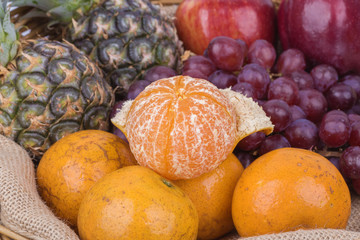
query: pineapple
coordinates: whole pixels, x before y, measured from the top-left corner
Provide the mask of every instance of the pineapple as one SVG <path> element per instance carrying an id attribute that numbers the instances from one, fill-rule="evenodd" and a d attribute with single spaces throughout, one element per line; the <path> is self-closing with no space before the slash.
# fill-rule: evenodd
<path id="1" fill-rule="evenodd" d="M 114 94 L 110 85 L 103 76 L 99 68 L 74 46 L 66 42 L 52 41 L 43 39 L 20 41 L 18 32 L 10 20 L 10 16 L 6 1 L 0 0 L 0 44 L 1 48 L 0 61 L 0 134 L 7 136 L 17 142 L 31 153 L 35 162 L 55 142 L 67 134 L 84 129 L 96 129 L 107 130 L 109 125 L 109 114 L 115 100 Z"/>
<path id="2" fill-rule="evenodd" d="M 66 39 L 80 49 L 85 53 L 100 66 L 116 91 L 118 98 L 124 99 L 132 82 L 143 78 L 144 72 L 151 67 L 157 65 L 162 65 L 170 67 L 178 71 L 181 69 L 181 62 L 180 58 L 183 53 L 182 45 L 177 36 L 176 29 L 172 21 L 161 13 L 159 7 L 154 5 L 149 0 L 107 0 L 99 2 L 88 0 L 65 0 L 61 1 L 55 0 L 14 0 L 13 5 L 18 7 L 25 6 L 29 6 L 34 7 L 34 16 L 39 16 L 39 11 L 53 19 L 52 23 L 61 23 L 66 24 Z M 31 12 L 26 16 L 31 17 Z"/>

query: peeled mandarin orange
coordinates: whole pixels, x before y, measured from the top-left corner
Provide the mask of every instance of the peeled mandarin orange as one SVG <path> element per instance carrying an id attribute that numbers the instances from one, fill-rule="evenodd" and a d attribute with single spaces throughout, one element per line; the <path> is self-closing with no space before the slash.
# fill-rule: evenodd
<path id="1" fill-rule="evenodd" d="M 47 204 L 54 212 L 56 215 L 64 220 L 71 226 L 76 226 L 78 212 L 80 204 L 85 194 L 93 185 L 97 181 L 107 174 L 122 167 L 136 164 L 136 160 L 132 154 L 127 143 L 115 135 L 101 130 L 83 130 L 66 136 L 61 139 L 51 146 L 44 154 L 39 163 L 36 174 L 40 194 Z"/>
<path id="2" fill-rule="evenodd" d="M 96 239 L 107 240 L 116 240 L 120 239 L 125 240 L 157 240 L 161 239 L 178 240 L 195 240 L 197 235 L 198 223 L 198 216 L 194 205 L 187 195 L 178 187 L 149 168 L 141 166 L 130 166 L 115 171 L 109 174 L 95 184 L 88 192 L 81 203 L 78 218 L 78 227 L 81 240 L 92 240 Z"/>
<path id="3" fill-rule="evenodd" d="M 183 76 L 176 76 L 171 78 L 161 79 L 150 84 L 132 101 L 125 102 L 121 110 L 111 121 L 126 135 L 133 153 L 139 164 L 150 168 L 165 177 L 173 180 L 194 178 L 212 170 L 222 163 L 235 147 L 238 141 L 250 134 L 257 131 L 263 131 L 268 134 L 272 131 L 273 125 L 260 106 L 251 99 L 231 90 L 221 90 L 207 80 L 199 79 Z"/>
<path id="4" fill-rule="evenodd" d="M 303 229 L 328 228 L 345 229 L 351 210 L 351 202 L 349 190 L 341 174 L 331 162 L 319 154 L 308 150 L 293 148 L 281 148 L 267 153 L 261 156 L 245 169 L 238 182 L 235 189 L 232 204 L 232 213 L 235 226 L 240 236 L 244 237 Z"/>
<path id="5" fill-rule="evenodd" d="M 224 162 L 220 164 L 217 168 L 196 178 L 191 179 L 179 180 L 173 182 L 182 189 L 190 198 L 196 207 L 199 217 L 199 222 L 198 239 L 216 239 L 224 235 L 234 229 L 231 211 L 233 193 L 237 182 L 244 169 L 240 162 L 234 154 L 230 154 Z"/>

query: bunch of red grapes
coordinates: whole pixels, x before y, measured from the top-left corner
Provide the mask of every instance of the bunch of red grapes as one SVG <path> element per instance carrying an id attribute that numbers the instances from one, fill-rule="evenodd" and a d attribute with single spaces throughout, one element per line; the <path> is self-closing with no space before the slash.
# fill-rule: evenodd
<path id="1" fill-rule="evenodd" d="M 242 163 L 246 167 L 258 157 L 272 150 L 285 147 L 293 147 L 307 149 L 319 152 L 328 158 L 340 171 L 353 189 L 360 194 L 360 76 L 353 74 L 339 76 L 335 68 L 329 65 L 322 64 L 308 68 L 303 52 L 296 49 L 289 49 L 282 52 L 277 56 L 274 46 L 265 40 L 257 40 L 249 46 L 242 40 L 221 36 L 213 39 L 208 46 L 203 55 L 190 56 L 184 63 L 182 74 L 192 77 L 206 79 L 221 89 L 230 88 L 251 98 L 259 104 L 270 118 L 274 126 L 273 134 L 266 136 L 261 132 L 253 133 L 239 142 L 235 149 L 234 153 Z M 133 99 L 150 83 L 159 79 L 177 75 L 176 71 L 163 66 L 156 66 L 146 72 L 143 80 L 137 81 L 129 88 L 128 99 Z"/>

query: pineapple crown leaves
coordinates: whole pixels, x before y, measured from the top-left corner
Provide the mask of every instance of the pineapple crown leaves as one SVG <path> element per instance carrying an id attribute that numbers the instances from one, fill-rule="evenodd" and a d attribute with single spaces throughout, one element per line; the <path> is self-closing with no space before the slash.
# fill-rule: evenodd
<path id="1" fill-rule="evenodd" d="M 17 53 L 20 47 L 19 34 L 14 25 L 11 21 L 10 16 L 10 8 L 6 0 L 0 0 L 0 65 L 5 68 L 17 55 Z"/>
<path id="2" fill-rule="evenodd" d="M 12 0 L 12 6 L 17 7 L 22 7 L 26 6 L 30 7 L 34 7 L 33 11 L 27 14 L 26 18 L 30 18 L 36 16 L 40 16 L 42 12 L 43 16 L 51 17 L 52 21 L 51 24 L 61 23 L 64 24 L 69 24 L 73 18 L 77 19 L 79 17 L 84 13 L 86 13 L 92 9 L 93 5 L 98 5 L 100 0 Z"/>

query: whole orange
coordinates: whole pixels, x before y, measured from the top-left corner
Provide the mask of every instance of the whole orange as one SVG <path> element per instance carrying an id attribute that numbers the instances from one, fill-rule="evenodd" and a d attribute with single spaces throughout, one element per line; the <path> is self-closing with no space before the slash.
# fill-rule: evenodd
<path id="1" fill-rule="evenodd" d="M 131 152 L 127 143 L 115 135 L 101 130 L 83 130 L 66 136 L 59 140 L 48 149 L 40 160 L 36 173 L 39 192 L 49 207 L 53 210 L 56 215 L 64 220 L 71 226 L 76 226 L 78 210 L 81 202 L 85 194 L 93 185 L 97 181 L 107 174 L 124 166 L 133 165 L 137 163 Z"/>
<path id="2" fill-rule="evenodd" d="M 189 198 L 180 188 L 150 169 L 142 166 L 130 166 L 115 171 L 107 175 L 93 186 L 85 196 L 80 206 L 78 218 L 78 227 L 81 240 L 92 240 L 96 239 L 107 240 L 116 240 L 120 239 L 125 240 L 140 240 L 144 239 L 149 240 L 183 240 L 196 239 L 198 227 L 198 216 L 194 205 Z"/>
<path id="3" fill-rule="evenodd" d="M 193 78 L 185 76 L 177 76 L 170 78 L 161 79 L 150 84 L 132 101 L 125 102 L 120 112 L 111 120 L 126 136 L 133 154 L 140 165 L 147 166 L 166 178 L 174 180 L 195 178 L 214 169 L 224 161 L 241 139 L 254 132 L 259 131 L 269 133 L 273 130 L 273 125 L 260 106 L 250 98 L 231 90 L 221 90 L 207 80 Z"/>
<path id="4" fill-rule="evenodd" d="M 182 189 L 190 198 L 193 202 L 197 210 L 199 217 L 199 222 L 198 239 L 216 239 L 224 235 L 234 229 L 231 211 L 233 193 L 237 182 L 244 169 L 242 165 L 235 155 L 231 153 L 223 163 L 213 170 L 196 178 L 183 180 L 177 180 L 173 182 Z"/>
<path id="5" fill-rule="evenodd" d="M 308 150 L 293 148 L 281 148 L 267 153 L 255 160 L 249 167 L 245 169 L 236 186 L 234 193 L 232 205 L 232 213 L 235 226 L 240 236 L 245 237 L 264 234 L 290 231 L 300 229 L 328 228 L 345 229 L 351 210 L 351 202 L 349 190 L 341 174 L 331 162 L 319 154 Z"/>

